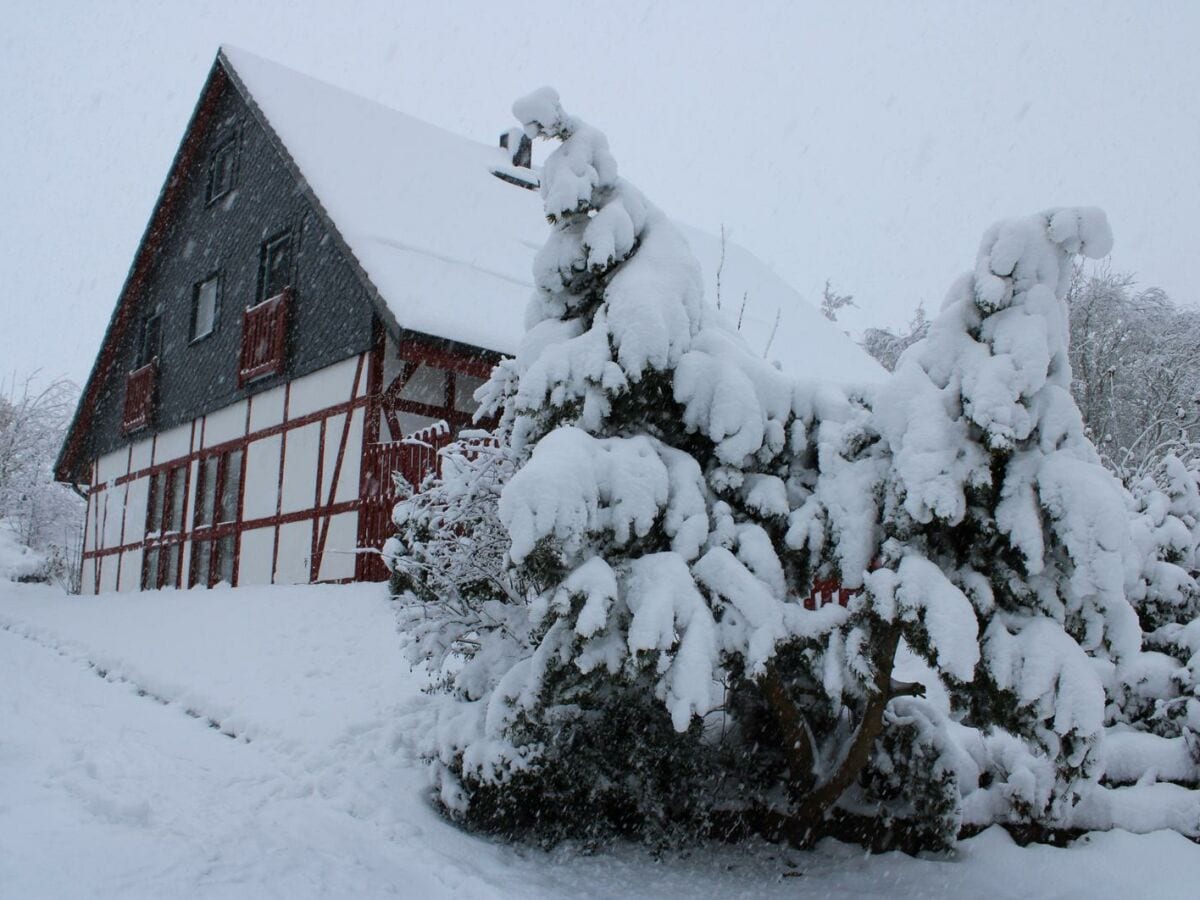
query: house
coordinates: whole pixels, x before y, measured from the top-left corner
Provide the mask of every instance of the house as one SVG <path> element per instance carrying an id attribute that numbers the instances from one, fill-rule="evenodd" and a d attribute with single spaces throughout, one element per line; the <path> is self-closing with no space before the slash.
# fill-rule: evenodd
<path id="1" fill-rule="evenodd" d="M 88 497 L 82 580 L 86 592 L 239 584 L 329 582 L 383 578 L 377 556 L 358 549 L 378 547 L 387 536 L 394 470 L 418 480 L 453 431 L 472 421 L 474 393 L 501 355 L 516 350 L 531 284 L 530 262 L 545 233 L 527 147 L 488 147 L 241 51 L 224 48 L 217 55 L 127 277 L 56 467 L 57 479 L 77 485 Z M 744 249 L 685 228 L 712 287 L 737 314 L 746 338 L 785 367 L 843 380 L 876 380 L 880 367 Z"/>

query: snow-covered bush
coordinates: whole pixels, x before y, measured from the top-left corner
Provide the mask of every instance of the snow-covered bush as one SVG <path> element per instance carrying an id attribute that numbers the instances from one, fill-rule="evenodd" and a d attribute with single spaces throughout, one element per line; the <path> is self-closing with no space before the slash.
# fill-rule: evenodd
<path id="1" fill-rule="evenodd" d="M 441 477 L 429 477 L 416 493 L 408 484 L 400 484 L 403 498 L 392 515 L 399 532 L 383 548 L 383 560 L 392 573 L 391 591 L 399 598 L 399 628 L 407 637 L 411 660 L 428 665 L 449 687 L 452 670 L 464 697 L 479 693 L 472 676 L 475 654 L 487 637 L 491 646 L 506 640 L 515 642 L 509 652 L 523 652 L 528 643 L 523 584 L 506 565 L 508 538 L 497 517 L 498 494 L 512 473 L 512 452 L 484 431 L 467 431 L 440 451 Z"/>
<path id="2" fill-rule="evenodd" d="M 1135 661 L 1121 669 L 1112 692 L 1108 718 L 1116 725 L 1149 732 L 1160 737 L 1180 741 L 1194 750 L 1197 765 L 1185 781 L 1200 781 L 1200 715 L 1200 561 L 1200 471 L 1189 467 L 1177 457 L 1168 453 L 1157 468 L 1133 486 L 1130 499 L 1133 509 L 1132 530 L 1140 568 L 1132 582 L 1131 594 L 1144 631 L 1143 651 Z M 1146 772 L 1153 768 L 1148 760 Z"/>
<path id="3" fill-rule="evenodd" d="M 1190 621 L 1200 616 L 1200 587 L 1194 578 L 1200 571 L 1200 467 L 1192 470 L 1174 454 L 1166 454 L 1156 470 L 1134 485 L 1131 493 L 1134 505 L 1133 530 L 1138 558 L 1142 566 L 1132 594 L 1144 630 L 1151 633 L 1165 624 Z"/>
<path id="4" fill-rule="evenodd" d="M 874 807 L 876 843 L 884 847 L 897 843 L 908 849 L 944 849 L 953 845 L 963 823 L 962 787 L 960 783 L 963 753 L 955 744 L 946 719 L 933 705 L 915 698 L 897 698 L 889 705 L 884 718 L 884 726 L 863 776 L 863 800 Z"/>

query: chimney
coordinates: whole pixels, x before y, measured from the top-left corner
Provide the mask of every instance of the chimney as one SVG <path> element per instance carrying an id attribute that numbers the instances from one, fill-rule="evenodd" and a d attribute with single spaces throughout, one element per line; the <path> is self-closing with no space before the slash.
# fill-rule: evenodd
<path id="1" fill-rule="evenodd" d="M 492 174 L 506 182 L 529 190 L 537 190 L 540 185 L 539 177 L 532 170 L 532 141 L 520 128 L 514 128 L 500 135 L 499 144 L 505 155 L 512 162 L 492 169 Z"/>

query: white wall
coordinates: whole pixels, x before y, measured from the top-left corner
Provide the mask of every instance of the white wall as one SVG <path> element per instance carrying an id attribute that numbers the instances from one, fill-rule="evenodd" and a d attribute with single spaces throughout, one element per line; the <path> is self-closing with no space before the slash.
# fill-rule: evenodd
<path id="1" fill-rule="evenodd" d="M 243 532 L 241 538 L 239 556 L 238 585 L 256 584 L 267 584 L 272 582 L 273 554 L 275 530 L 272 526 Z"/>
<path id="2" fill-rule="evenodd" d="M 345 360 L 292 382 L 288 406 L 289 418 L 296 419 L 346 401 L 350 398 L 357 366 L 357 357 Z M 359 381 L 364 383 L 367 366 L 364 365 Z M 365 395 L 365 382 L 358 391 L 358 395 Z"/>
<path id="3" fill-rule="evenodd" d="M 154 464 L 158 465 L 184 456 L 190 452 L 192 435 L 192 423 L 185 423 L 158 435 L 155 441 L 153 457 Z"/>
<path id="4" fill-rule="evenodd" d="M 120 554 L 120 581 L 119 590 L 124 593 L 139 590 L 141 585 L 141 575 L 143 556 L 142 548 L 137 548 Z M 107 565 L 112 560 L 117 558 L 109 556 L 106 561 Z"/>
<path id="5" fill-rule="evenodd" d="M 338 475 L 338 482 L 334 496 L 334 503 L 349 501 L 358 496 L 361 463 L 364 410 L 360 408 L 352 412 L 342 463 Z M 346 416 L 338 415 L 327 419 L 322 476 L 321 496 L 323 502 L 328 501 Z"/>
<path id="6" fill-rule="evenodd" d="M 280 527 L 278 556 L 274 576 L 275 583 L 290 584 L 308 583 L 310 579 L 311 546 L 313 531 L 313 520 L 307 520 L 285 524 Z"/>
<path id="7" fill-rule="evenodd" d="M 203 447 L 211 447 L 244 436 L 246 431 L 247 401 L 242 400 L 209 414 L 203 420 Z"/>
<path id="8" fill-rule="evenodd" d="M 102 558 L 101 564 L 100 593 L 116 591 L 117 575 L 119 567 L 117 555 L 110 555 Z"/>
<path id="9" fill-rule="evenodd" d="M 143 470 L 149 467 L 152 463 L 152 454 L 154 441 L 151 437 L 133 443 L 130 458 L 130 472 L 135 472 Z"/>
<path id="10" fill-rule="evenodd" d="M 316 479 L 320 447 L 321 423 L 316 422 L 299 428 L 291 429 L 285 434 L 284 471 L 282 486 L 282 512 L 286 513 L 312 508 L 316 500 Z"/>
<path id="11" fill-rule="evenodd" d="M 90 497 L 84 550 L 95 551 L 143 542 L 151 477 L 143 476 L 118 486 L 115 479 L 186 458 L 193 452 L 224 444 L 264 429 L 277 429 L 275 433 L 250 442 L 245 449 L 242 522 L 272 518 L 278 513 L 300 514 L 326 504 L 353 501 L 358 495 L 363 433 L 364 409 L 353 410 L 344 444 L 345 413 L 332 414 L 297 427 L 287 427 L 287 422 L 319 414 L 326 408 L 365 396 L 370 365 L 369 354 L 360 367 L 357 356 L 184 424 L 95 460 L 96 484 L 105 486 Z M 325 519 L 314 517 L 243 532 L 240 537 L 238 584 L 303 583 L 310 579 L 313 536 L 325 527 Z M 115 588 L 119 570 L 121 591 L 139 590 L 143 552 L 140 547 L 85 562 L 83 590 L 91 593 L 96 565 L 100 566 L 102 591 Z M 357 513 L 352 511 L 333 516 L 328 528 L 327 548 L 332 551 L 353 551 L 357 536 Z M 323 558 L 318 577 L 322 580 L 353 578 L 355 557 L 352 552 L 332 552 Z M 200 463 L 194 459 L 188 466 L 188 498 L 184 525 L 190 530 L 197 498 Z M 185 542 L 181 563 L 186 586 L 191 550 L 191 540 Z M 333 480 L 335 466 L 339 469 L 336 485 Z"/>
<path id="12" fill-rule="evenodd" d="M 250 521 L 275 515 L 277 510 L 280 456 L 282 437 L 278 434 L 250 443 L 247 449 L 245 461 L 245 484 L 242 521 Z"/>
<path id="13" fill-rule="evenodd" d="M 125 544 L 139 542 L 144 539 L 150 479 L 147 475 L 128 482 L 126 496 L 126 508 L 124 533 L 122 541 Z"/>
<path id="14" fill-rule="evenodd" d="M 355 569 L 355 557 L 354 552 L 357 541 L 357 513 L 352 512 L 333 516 L 331 519 L 318 577 L 321 581 L 353 578 Z"/>
<path id="15" fill-rule="evenodd" d="M 126 474 L 128 470 L 129 449 L 125 448 L 121 449 L 105 455 L 99 458 L 96 463 L 97 477 L 97 484 L 105 484 L 122 475 Z"/>
<path id="16" fill-rule="evenodd" d="M 250 400 L 251 409 L 250 413 L 249 434 L 280 424 L 284 421 L 284 405 L 286 386 L 281 385 L 263 393 L 253 396 Z"/>
<path id="17" fill-rule="evenodd" d="M 103 493 L 105 508 L 101 536 L 103 548 L 119 547 L 122 543 L 122 529 L 127 485 L 114 485 Z"/>

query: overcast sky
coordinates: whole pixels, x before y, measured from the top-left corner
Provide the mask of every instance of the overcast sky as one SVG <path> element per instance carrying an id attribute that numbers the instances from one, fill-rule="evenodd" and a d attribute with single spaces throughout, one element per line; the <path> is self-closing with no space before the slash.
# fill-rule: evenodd
<path id="1" fill-rule="evenodd" d="M 827 277 L 861 305 L 844 320 L 847 328 L 904 322 L 919 301 L 935 310 L 954 275 L 971 266 L 980 234 L 994 219 L 1062 204 L 1095 204 L 1107 210 L 1117 239 L 1111 264 L 1190 303 L 1200 298 L 1200 3 L 969 3 L 557 2 L 191 2 L 5 3 L 0 41 L 0 374 L 34 369 L 85 379 L 159 189 L 219 43 L 239 46 L 464 134 L 489 142 L 511 123 L 511 100 L 543 83 L 556 85 L 567 108 L 606 131 L 622 170 L 672 216 L 715 232 L 722 226 L 815 302 Z"/>

